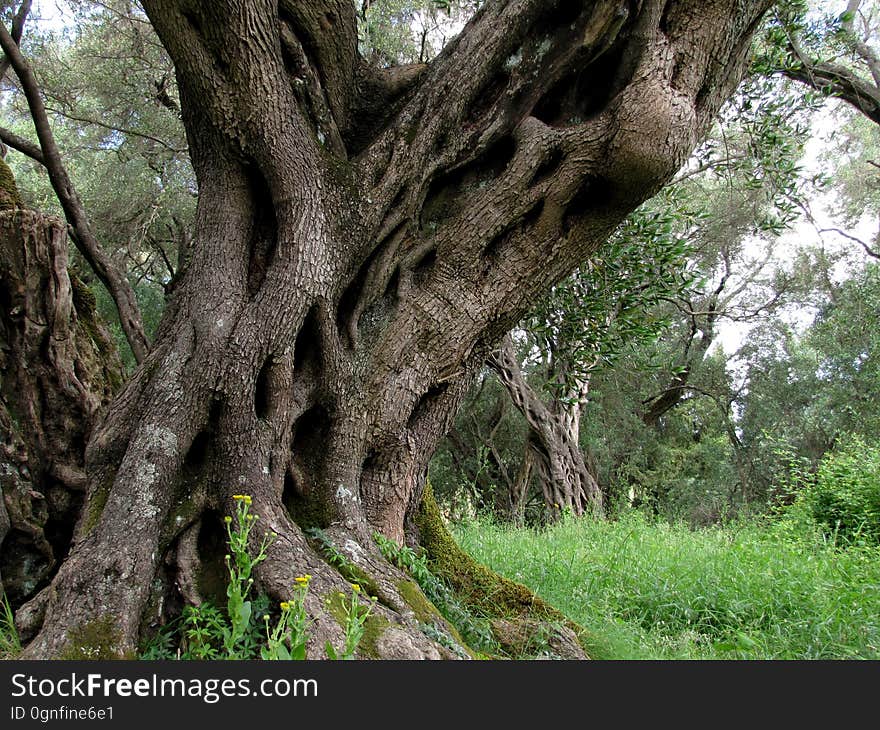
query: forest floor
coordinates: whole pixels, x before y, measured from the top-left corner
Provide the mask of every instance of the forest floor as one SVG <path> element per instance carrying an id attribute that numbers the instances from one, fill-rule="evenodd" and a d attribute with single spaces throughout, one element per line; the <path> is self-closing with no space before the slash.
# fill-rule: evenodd
<path id="1" fill-rule="evenodd" d="M 598 659 L 880 659 L 880 546 L 839 547 L 817 534 L 799 534 L 784 523 L 755 521 L 701 529 L 646 518 L 637 512 L 612 520 L 568 519 L 544 529 L 518 529 L 482 519 L 454 525 L 454 533 L 464 550 L 499 573 L 524 584 L 586 629 L 593 637 L 590 654 Z"/>

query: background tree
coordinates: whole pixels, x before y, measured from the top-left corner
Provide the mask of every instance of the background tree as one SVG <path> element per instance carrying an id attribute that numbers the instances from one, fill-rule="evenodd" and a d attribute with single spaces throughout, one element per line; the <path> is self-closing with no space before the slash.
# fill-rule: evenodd
<path id="1" fill-rule="evenodd" d="M 593 454 L 610 454 L 608 448 L 576 436 L 594 370 L 612 371 L 620 354 L 627 353 L 620 367 L 641 372 L 639 392 L 626 388 L 633 400 L 625 407 L 658 432 L 666 429 L 666 415 L 684 400 L 707 398 L 724 426 L 719 435 L 731 441 L 722 458 L 733 458 L 731 469 L 741 477 L 729 486 L 745 494 L 748 468 L 734 426 L 734 404 L 738 394 L 717 355 L 703 379 L 699 375 L 723 326 L 752 324 L 803 298 L 804 288 L 781 268 L 778 237 L 793 223 L 801 203 L 815 186 L 798 164 L 816 105 L 814 98 L 771 78 L 755 77 L 741 87 L 710 138 L 684 167 L 675 185 L 646 204 L 616 232 L 608 245 L 573 278 L 560 285 L 524 322 L 519 353 L 511 340 L 493 364 L 528 422 L 530 447 L 525 458 L 494 438 L 511 430 L 503 427 L 504 409 L 487 403 L 486 424 L 476 429 L 480 405 L 473 401 L 462 413 L 448 443 L 456 464 L 465 469 L 465 483 L 479 476 L 480 487 L 507 496 L 500 512 L 525 503 L 533 464 L 545 463 L 543 474 L 557 476 L 537 479 L 551 516 L 564 506 L 579 514 L 578 489 L 565 489 L 566 474 L 588 474 L 584 479 L 594 485 L 599 471 L 609 492 L 619 492 L 614 468 Z M 626 460 L 642 450 L 639 444 L 655 443 L 656 437 L 646 433 L 617 452 Z M 436 475 L 448 490 L 455 475 L 442 467 Z M 658 496 L 639 489 L 639 499 L 658 502 Z M 662 460 L 670 456 L 665 450 L 655 455 Z M 485 444 L 486 460 L 477 458 Z"/>
<path id="2" fill-rule="evenodd" d="M 133 3 L 121 0 L 96 6 L 92 3 L 74 2 L 69 8 L 69 28 L 58 32 L 30 28 L 24 39 L 42 93 L 52 130 L 98 241 L 118 270 L 124 272 L 143 313 L 146 336 L 151 338 L 162 312 L 164 290 L 172 286 L 187 257 L 197 190 L 187 152 L 171 63 L 141 10 Z M 41 210 L 61 212 L 42 165 L 19 156 L 14 162 L 18 180 L 30 205 Z M 11 121 L 8 132 L 25 139 L 33 133 L 30 113 L 20 94 L 7 94 L 4 112 Z M 98 278 L 96 290 L 100 312 L 116 331 L 117 342 L 130 367 L 135 363 L 112 300 Z M 88 282 L 93 275 L 87 262 L 76 253 L 72 260 L 82 278 Z"/>
<path id="3" fill-rule="evenodd" d="M 16 38 L 2 25 L 0 29 L 0 46 L 3 50 L 5 61 L 14 70 L 30 113 L 39 143 L 36 145 L 6 131 L 3 135 L 3 140 L 45 166 L 50 182 L 70 227 L 74 241 L 96 275 L 101 279 L 113 299 L 120 317 L 120 321 L 135 357 L 139 361 L 143 359 L 149 346 L 143 328 L 142 317 L 132 289 L 123 272 L 111 259 L 96 237 L 91 223 L 76 189 L 62 160 L 48 117 L 37 79 L 29 62 L 22 53 Z M 29 2 L 21 7 L 25 16 Z"/>

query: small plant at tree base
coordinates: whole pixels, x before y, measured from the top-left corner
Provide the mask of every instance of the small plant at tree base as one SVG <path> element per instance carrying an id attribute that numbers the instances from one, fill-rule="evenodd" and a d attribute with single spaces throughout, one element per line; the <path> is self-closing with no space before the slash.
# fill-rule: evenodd
<path id="1" fill-rule="evenodd" d="M 221 610 L 208 601 L 196 606 L 186 606 L 180 617 L 163 628 L 149 644 L 141 655 L 142 659 L 249 659 L 259 655 L 258 648 L 262 642 L 259 623 L 251 620 L 252 616 L 264 614 L 268 608 L 268 599 L 263 596 L 248 598 L 253 582 L 253 569 L 266 558 L 268 549 L 277 535 L 268 533 L 262 540 L 256 555 L 252 558 L 249 551 L 250 535 L 259 516 L 250 514 L 252 499 L 249 495 L 234 495 L 235 514 L 224 518 L 228 539 L 229 553 L 225 557 L 229 580 L 227 588 L 227 609 L 225 617 Z"/>
<path id="2" fill-rule="evenodd" d="M 224 633 L 223 643 L 227 658 L 234 659 L 241 658 L 242 643 L 247 633 L 252 613 L 252 603 L 247 599 L 253 582 L 252 573 L 254 568 L 267 557 L 267 551 L 275 537 L 274 532 L 264 536 L 256 556 L 251 559 L 248 548 L 250 534 L 259 516 L 250 514 L 251 497 L 247 495 L 234 495 L 235 505 L 235 516 L 225 518 L 230 554 L 226 555 L 226 563 L 229 574 L 229 584 L 227 588 L 227 610 L 230 626 Z"/>
<path id="3" fill-rule="evenodd" d="M 342 605 L 345 615 L 345 641 L 343 650 L 340 655 L 328 640 L 325 646 L 325 650 L 329 658 L 333 660 L 350 660 L 354 658 L 358 646 L 365 632 L 365 624 L 372 610 L 372 605 L 363 606 L 360 602 L 361 588 L 359 584 L 351 584 L 352 592 L 350 601 Z M 376 602 L 376 596 L 371 599 Z"/>
<path id="4" fill-rule="evenodd" d="M 261 650 L 261 657 L 265 660 L 305 660 L 308 625 L 308 618 L 305 607 L 305 602 L 311 577 L 307 574 L 295 579 L 294 595 L 291 600 L 280 603 L 281 615 L 273 628 L 270 628 L 270 617 L 267 613 L 263 617 L 265 624 L 267 643 Z"/>
<path id="5" fill-rule="evenodd" d="M 229 632 L 228 625 L 220 610 L 212 604 L 206 602 L 198 606 L 188 606 L 184 608 L 182 616 L 184 647 L 181 658 L 200 660 L 214 660 L 222 658 L 220 646 L 224 643 L 226 636 Z"/>
<path id="6" fill-rule="evenodd" d="M 314 527 L 306 530 L 306 534 L 317 543 L 324 556 L 330 564 L 339 569 L 344 570 L 349 570 L 355 567 L 353 563 L 339 549 L 329 537 L 320 528 Z"/>
<path id="7" fill-rule="evenodd" d="M 229 577 L 226 614 L 209 602 L 185 608 L 180 618 L 160 631 L 142 654 L 142 659 L 195 659 L 200 660 L 261 658 L 265 660 L 304 660 L 310 622 L 305 605 L 311 579 L 310 575 L 297 576 L 292 598 L 280 604 L 280 615 L 273 627 L 268 610 L 268 599 L 262 596 L 249 599 L 253 569 L 267 557 L 267 550 L 277 535 L 270 533 L 264 537 L 255 556 L 251 557 L 249 550 L 249 538 L 258 516 L 250 514 L 251 496 L 235 495 L 235 514 L 225 518 L 230 553 L 225 558 Z M 328 641 L 326 646 L 327 654 L 331 659 L 353 659 L 373 607 L 360 605 L 360 584 L 353 584 L 351 601 L 343 605 L 345 641 L 340 654 Z M 257 622 L 252 621 L 253 615 L 262 615 L 265 640 L 260 634 Z M 175 651 L 175 635 L 180 635 L 180 648 Z M 346 557 L 337 551 L 337 561 L 346 562 Z M 322 537 L 332 548 L 332 542 Z"/>
<path id="8" fill-rule="evenodd" d="M 15 625 L 13 612 L 9 603 L 8 598 L 4 594 L 0 603 L 0 659 L 6 659 L 13 658 L 21 652 L 21 645 L 19 636 Z"/>

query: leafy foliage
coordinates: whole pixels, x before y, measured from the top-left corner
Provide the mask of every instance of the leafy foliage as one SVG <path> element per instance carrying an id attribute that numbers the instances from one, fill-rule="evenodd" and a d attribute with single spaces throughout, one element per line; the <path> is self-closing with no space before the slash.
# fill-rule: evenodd
<path id="1" fill-rule="evenodd" d="M 787 489 L 797 494 L 796 502 L 784 511 L 790 519 L 806 518 L 818 524 L 824 535 L 834 543 L 880 545 L 880 446 L 867 444 L 860 437 L 854 437 L 824 456 L 814 473 L 804 461 L 792 460 Z"/>
<path id="2" fill-rule="evenodd" d="M 450 587 L 430 570 L 425 556 L 416 554 L 411 548 L 400 546 L 378 533 L 374 533 L 374 539 L 383 555 L 399 567 L 407 571 L 415 580 L 428 598 L 448 621 L 459 631 L 466 642 L 475 649 L 490 652 L 497 650 L 497 646 L 487 621 L 474 616 L 455 596 Z"/>

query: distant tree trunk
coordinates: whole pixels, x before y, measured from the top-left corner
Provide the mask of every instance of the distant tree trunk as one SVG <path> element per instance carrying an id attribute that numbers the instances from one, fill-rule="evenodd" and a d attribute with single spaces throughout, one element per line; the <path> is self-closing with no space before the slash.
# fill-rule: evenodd
<path id="1" fill-rule="evenodd" d="M 326 604 L 348 581 L 308 542 L 304 528 L 320 526 L 381 591 L 375 614 L 386 623 L 372 650 L 383 657 L 439 657 L 451 653 L 421 632 L 402 589 L 400 572 L 383 559 L 370 538 L 375 529 L 398 542 L 426 540 L 419 512 L 427 465 L 476 369 L 535 299 L 601 245 L 622 219 L 677 171 L 739 79 L 751 36 L 769 0 L 549 2 L 545 0 L 490 1 L 432 65 L 378 71 L 358 58 L 354 7 L 349 0 L 143 0 L 143 5 L 174 61 L 200 198 L 189 264 L 175 288 L 150 352 L 91 433 L 86 448 L 87 504 L 68 555 L 46 594 L 43 626 L 25 652 L 31 657 L 131 655 L 144 635 L 182 602 L 210 595 L 211 576 L 223 572 L 223 518 L 235 493 L 250 493 L 263 529 L 279 534 L 257 574 L 258 588 L 276 599 L 288 598 L 296 575 L 313 574 L 307 609 L 314 621 L 309 656 L 321 656 L 325 640 L 340 641 L 342 631 Z"/>
<path id="2" fill-rule="evenodd" d="M 723 281 L 717 291 L 700 305 L 706 310 L 700 317 L 692 316 L 692 324 L 686 340 L 683 351 L 676 361 L 677 366 L 668 384 L 662 391 L 643 402 L 642 420 L 648 427 L 657 428 L 663 416 L 677 406 L 684 398 L 688 391 L 688 383 L 701 366 L 714 340 L 716 333 L 716 324 L 719 313 L 717 297 L 723 287 Z M 693 310 L 693 303 L 687 305 Z"/>
<path id="3" fill-rule="evenodd" d="M 515 347 L 510 336 L 505 334 L 500 349 L 490 358 L 489 363 L 507 389 L 513 401 L 528 423 L 527 449 L 530 468 L 536 471 L 550 519 L 558 517 L 566 508 L 576 515 L 587 513 L 601 514 L 603 508 L 601 492 L 594 476 L 587 467 L 579 446 L 580 396 L 570 398 L 555 398 L 547 405 L 527 381 L 520 367 Z"/>

